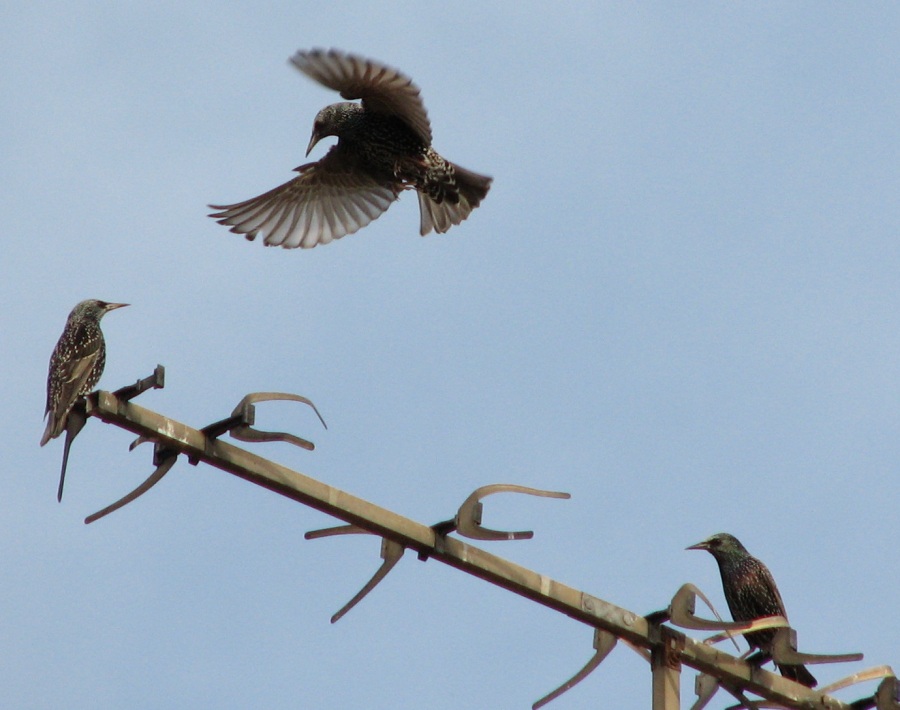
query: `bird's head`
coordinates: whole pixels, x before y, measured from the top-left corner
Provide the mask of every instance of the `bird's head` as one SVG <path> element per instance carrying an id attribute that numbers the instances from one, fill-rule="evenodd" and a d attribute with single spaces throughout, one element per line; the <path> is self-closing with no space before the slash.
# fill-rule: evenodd
<path id="1" fill-rule="evenodd" d="M 717 533 L 702 541 L 686 548 L 688 550 L 705 550 L 712 554 L 716 559 L 725 558 L 735 553 L 746 553 L 746 550 L 737 538 L 730 534 L 726 533 Z"/>
<path id="2" fill-rule="evenodd" d="M 115 303 L 107 302 L 96 299 L 88 299 L 77 304 L 69 316 L 70 319 L 76 319 L 91 318 L 99 320 L 109 311 L 130 305 L 125 303 Z"/>
<path id="3" fill-rule="evenodd" d="M 342 136 L 343 129 L 357 116 L 362 112 L 361 105 L 351 102 L 342 102 L 330 105 L 320 110 L 315 119 L 311 138 L 306 153 L 307 157 L 318 142 L 323 138 L 329 136 Z"/>

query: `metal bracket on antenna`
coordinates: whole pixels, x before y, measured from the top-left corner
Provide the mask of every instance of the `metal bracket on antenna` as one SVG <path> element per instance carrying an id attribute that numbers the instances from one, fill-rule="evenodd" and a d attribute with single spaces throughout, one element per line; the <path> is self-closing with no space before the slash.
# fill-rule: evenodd
<path id="1" fill-rule="evenodd" d="M 889 687 L 892 682 L 896 683 L 895 675 L 891 667 L 887 665 L 882 665 L 852 674 L 844 678 L 819 689 L 821 693 L 830 695 L 837 691 L 856 684 L 873 680 L 883 679 L 875 693 L 870 698 L 852 703 L 855 710 L 864 710 L 868 708 L 878 708 L 878 710 L 900 710 L 900 697 L 895 696 L 894 705 L 878 705 L 877 700 L 881 692 L 883 703 L 889 696 Z"/>
<path id="2" fill-rule="evenodd" d="M 85 397 L 79 397 L 68 415 L 66 423 L 66 437 L 60 474 L 57 498 L 61 503 L 68 460 L 71 444 L 86 424 L 87 418 L 87 403 Z M 138 381 L 134 384 L 118 389 L 114 394 L 121 399 L 128 401 L 150 388 L 160 388 L 164 386 L 164 367 L 158 364 L 153 374 L 148 377 Z M 93 392 L 86 397 L 94 397 Z"/>
<path id="3" fill-rule="evenodd" d="M 113 393 L 119 400 L 128 401 L 141 394 L 149 389 L 160 389 L 165 387 L 165 369 L 163 365 L 158 364 L 152 374 L 145 378 L 137 380 L 134 384 L 123 387 L 117 390 Z"/>
<path id="4" fill-rule="evenodd" d="M 790 665 L 836 663 L 852 662 L 861 661 L 864 657 L 862 653 L 837 654 L 819 654 L 801 653 L 796 650 L 797 643 L 795 630 L 789 627 L 777 629 L 772 645 L 771 656 L 774 662 L 780 665 Z"/>
<path id="5" fill-rule="evenodd" d="M 331 624 L 335 623 L 347 613 L 381 582 L 402 557 L 405 549 L 401 544 L 386 538 L 382 538 L 380 555 L 384 561 L 372 577 L 360 590 L 356 595 L 331 617 Z M 354 525 L 342 525 L 334 527 L 310 531 L 305 534 L 305 539 L 309 540 L 338 535 L 355 534 L 372 534 Z"/>
<path id="6" fill-rule="evenodd" d="M 697 699 L 691 707 L 691 710 L 702 710 L 709 702 L 719 689 L 720 685 L 718 679 L 705 673 L 698 673 L 695 677 L 694 684 L 694 688 Z"/>
<path id="7" fill-rule="evenodd" d="M 255 402 L 281 399 L 299 401 L 310 405 L 321 420 L 321 416 L 311 401 L 298 395 L 267 392 L 246 394 L 233 411 L 231 416 L 208 425 L 200 430 L 210 439 L 215 439 L 229 431 L 234 438 L 246 441 L 271 441 L 280 440 L 295 444 L 309 450 L 314 448 L 313 443 L 286 433 L 261 431 L 251 428 L 255 421 Z M 149 477 L 140 485 L 122 498 L 85 519 L 86 525 L 94 522 L 138 498 L 159 482 L 172 467 L 181 452 L 176 448 L 155 442 L 153 463 L 156 467 Z M 164 367 L 158 364 L 153 374 L 129 386 L 119 389 L 114 393 L 117 397 L 129 400 L 150 388 L 160 388 L 164 386 Z M 129 450 L 133 450 L 142 443 L 153 440 L 149 437 L 141 435 L 130 444 Z M 198 458 L 189 455 L 188 460 L 193 465 L 198 464 Z M 63 477 L 68 449 L 67 445 L 64 457 Z"/>
<path id="8" fill-rule="evenodd" d="M 699 697 L 692 706 L 690 710 L 702 710 L 709 702 L 721 686 L 738 701 L 739 705 L 729 706 L 726 710 L 740 710 L 744 708 L 751 710 L 758 710 L 765 707 L 773 707 L 778 708 L 782 706 L 768 706 L 762 701 L 750 700 L 743 691 L 732 687 L 705 673 L 699 673 L 695 678 L 695 694 Z"/>
<path id="9" fill-rule="evenodd" d="M 327 430 L 327 426 L 314 404 L 307 398 L 296 394 L 272 392 L 256 392 L 245 395 L 234 409 L 231 416 L 208 425 L 200 430 L 210 439 L 216 439 L 228 432 L 232 438 L 251 443 L 256 442 L 282 441 L 310 451 L 315 449 L 314 443 L 286 432 L 272 432 L 253 428 L 256 411 L 255 403 L 265 401 L 283 400 L 296 401 L 309 405 Z M 196 465 L 198 459 L 189 456 L 189 463 Z M 134 443 L 140 443 L 140 439 Z"/>
<path id="10" fill-rule="evenodd" d="M 580 682 L 596 669 L 614 648 L 617 642 L 617 638 L 614 634 L 595 627 L 593 638 L 593 646 L 595 653 L 582 669 L 557 688 L 541 698 L 532 705 L 532 710 L 537 710 L 557 698 Z"/>
<path id="11" fill-rule="evenodd" d="M 283 441 L 311 451 L 315 448 L 314 444 L 307 440 L 285 432 L 270 432 L 251 428 L 255 421 L 255 403 L 264 401 L 285 400 L 300 402 L 309 406 L 315 413 L 326 430 L 327 425 L 313 402 L 307 398 L 296 394 L 272 392 L 255 392 L 247 395 L 241 400 L 232 413 L 232 417 L 243 416 L 241 425 L 231 428 L 230 435 L 234 438 L 248 442 L 258 442 Z"/>
<path id="12" fill-rule="evenodd" d="M 750 622 L 724 622 L 718 613 L 705 595 L 694 584 L 684 584 L 674 596 L 669 607 L 669 615 L 672 623 L 683 628 L 712 631 L 718 630 L 725 632 L 704 640 L 708 644 L 712 644 L 730 637 L 736 633 L 744 633 L 763 629 L 788 627 L 787 619 L 782 616 L 773 616 L 761 618 Z M 696 597 L 700 597 L 716 616 L 716 620 L 708 619 L 700 617 L 695 614 Z"/>
<path id="13" fill-rule="evenodd" d="M 491 484 L 479 488 L 469 495 L 460 507 L 455 518 L 437 524 L 432 527 L 438 535 L 443 536 L 454 531 L 465 537 L 482 540 L 516 540 L 531 539 L 534 535 L 533 531 L 504 531 L 487 528 L 481 525 L 483 510 L 482 499 L 490 495 L 501 492 L 510 492 L 550 498 L 567 499 L 571 497 L 570 493 L 549 491 L 512 484 Z"/>
<path id="14" fill-rule="evenodd" d="M 897 679 L 892 673 L 890 677 L 885 677 L 874 694 L 875 706 L 878 710 L 900 710 L 900 684 Z"/>
<path id="15" fill-rule="evenodd" d="M 706 639 L 704 643 L 713 644 L 730 637 L 737 633 L 745 633 L 768 628 L 775 629 L 770 658 L 779 665 L 792 665 L 862 661 L 863 653 L 832 655 L 799 653 L 796 649 L 796 631 L 789 626 L 787 620 L 781 616 L 766 617 L 749 622 L 724 622 L 704 594 L 693 584 L 685 584 L 676 593 L 668 609 L 668 613 L 672 623 L 683 628 L 702 630 L 719 630 L 724 632 Z M 717 680 L 701 673 L 695 682 L 695 690 L 698 698 L 691 710 L 701 710 L 710 700 L 720 685 Z M 860 682 L 893 674 L 888 667 L 882 667 L 855 674 L 822 689 L 821 692 L 826 693 Z M 706 619 L 696 616 L 695 609 L 697 597 L 701 598 L 714 613 L 718 620 Z M 742 707 L 761 706 L 765 703 L 753 703 L 727 686 L 723 686 L 743 703 Z M 768 659 L 769 654 L 762 655 L 763 662 Z M 756 655 L 747 662 L 753 662 Z"/>
<path id="16" fill-rule="evenodd" d="M 156 468 L 146 480 L 135 489 L 118 500 L 99 511 L 85 518 L 85 524 L 89 524 L 117 510 L 138 498 L 159 482 L 174 465 L 179 455 L 177 450 L 165 447 L 157 442 L 154 447 L 153 463 Z M 140 441 L 132 443 L 132 449 Z"/>
<path id="17" fill-rule="evenodd" d="M 787 620 L 780 616 L 768 617 L 750 622 L 725 622 L 705 594 L 694 585 L 689 583 L 683 585 L 675 594 L 667 610 L 663 613 L 674 625 L 689 629 L 709 631 L 719 630 L 723 632 L 706 639 L 703 643 L 712 644 L 729 638 L 738 650 L 739 648 L 733 634 L 767 628 L 787 626 Z M 695 692 L 698 697 L 690 710 L 702 710 L 717 692 L 719 687 L 723 687 L 743 703 L 740 707 L 757 707 L 744 694 L 721 684 L 715 677 L 700 672 L 695 678 Z M 698 596 L 715 615 L 715 620 L 697 616 L 695 612 L 696 602 Z"/>

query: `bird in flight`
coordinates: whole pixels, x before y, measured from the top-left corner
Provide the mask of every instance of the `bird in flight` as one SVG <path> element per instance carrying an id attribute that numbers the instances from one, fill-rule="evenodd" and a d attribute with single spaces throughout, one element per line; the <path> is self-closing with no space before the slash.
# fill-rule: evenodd
<path id="1" fill-rule="evenodd" d="M 408 188 L 417 191 L 420 210 L 420 234 L 443 233 L 465 220 L 487 195 L 492 179 L 465 169 L 445 159 L 432 148 L 432 129 L 418 87 L 401 72 L 368 59 L 334 50 L 299 51 L 289 59 L 298 70 L 347 99 L 361 99 L 360 103 L 346 101 L 326 106 L 316 116 L 306 156 L 323 137 L 336 136 L 339 141 L 320 160 L 297 167 L 298 176 L 262 195 L 231 205 L 209 205 L 215 211 L 210 216 L 251 240 L 261 233 L 267 246 L 311 248 L 353 233 L 377 218 Z"/>
<path id="2" fill-rule="evenodd" d="M 104 337 L 100 328 L 100 320 L 109 311 L 129 305 L 122 303 L 111 303 L 93 299 L 79 302 L 70 313 L 63 331 L 52 353 L 49 366 L 45 415 L 48 421 L 39 445 L 43 446 L 66 430 L 70 414 L 77 402 L 97 385 L 105 366 L 106 352 Z M 62 496 L 68 448 L 74 435 L 70 433 L 67 439 L 58 492 L 58 500 Z"/>
<path id="3" fill-rule="evenodd" d="M 751 555 L 735 536 L 725 533 L 719 533 L 685 549 L 705 550 L 712 554 L 718 564 L 725 597 L 733 619 L 737 622 L 752 621 L 760 618 L 779 615 L 787 618 L 783 601 L 771 573 L 763 563 Z M 767 657 L 771 658 L 771 648 L 775 635 L 775 629 L 765 629 L 743 634 L 750 647 L 758 649 Z M 782 675 L 809 687 L 815 687 L 817 681 L 804 665 L 778 665 Z"/>

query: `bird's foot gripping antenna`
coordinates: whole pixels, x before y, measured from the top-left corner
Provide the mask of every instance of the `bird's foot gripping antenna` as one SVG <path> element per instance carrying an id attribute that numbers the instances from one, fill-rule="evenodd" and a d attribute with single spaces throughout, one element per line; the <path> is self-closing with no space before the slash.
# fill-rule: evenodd
<path id="1" fill-rule="evenodd" d="M 461 535 L 475 539 L 488 540 L 512 540 L 529 539 L 534 536 L 532 531 L 509 532 L 489 529 L 481 526 L 482 505 L 481 500 L 485 496 L 499 492 L 515 492 L 543 497 L 570 498 L 568 493 L 547 491 L 510 484 L 492 484 L 478 489 L 471 494 L 460 507 L 455 518 L 431 526 L 435 533 L 435 549 L 440 549 L 444 537 L 451 532 L 456 531 Z M 331 617 L 331 623 L 335 623 L 356 605 L 381 582 L 402 557 L 405 550 L 402 544 L 386 538 L 382 538 L 381 550 L 382 564 L 372 577 L 353 598 Z M 355 534 L 372 534 L 356 525 L 342 525 L 307 532 L 304 538 L 309 540 L 338 535 Z M 427 560 L 429 553 L 424 551 L 419 553 L 419 560 Z"/>
<path id="2" fill-rule="evenodd" d="M 75 438 L 85 426 L 87 419 L 87 404 L 84 398 L 79 398 L 68 415 L 66 425 L 66 435 L 57 498 L 61 502 L 63 492 L 68 459 L 71 445 Z M 158 389 L 164 387 L 164 376 L 165 368 L 161 365 L 157 365 L 153 374 L 131 385 L 122 388 L 114 392 L 116 396 L 127 401 L 135 397 L 148 389 Z M 94 397 L 93 393 L 89 396 Z"/>
<path id="3" fill-rule="evenodd" d="M 253 428 L 255 421 L 255 403 L 263 401 L 282 400 L 298 401 L 311 407 L 326 427 L 325 423 L 314 404 L 307 398 L 294 394 L 270 392 L 259 392 L 246 395 L 235 408 L 230 417 L 213 423 L 201 429 L 208 439 L 216 439 L 228 431 L 232 437 L 243 441 L 252 442 L 284 441 L 308 450 L 315 449 L 313 442 L 284 432 L 271 432 Z M 140 497 L 158 483 L 173 466 L 181 452 L 177 447 L 156 442 L 154 449 L 154 470 L 148 478 L 136 488 L 115 502 L 86 518 L 85 524 L 94 522 Z M 151 387 L 163 385 L 155 385 L 147 378 L 119 391 L 128 399 Z M 129 450 L 133 450 L 142 443 L 150 441 L 150 437 L 140 436 L 130 444 Z M 161 384 L 164 371 L 159 365 L 155 374 Z M 188 456 L 189 463 L 195 465 L 200 462 L 196 457 Z"/>

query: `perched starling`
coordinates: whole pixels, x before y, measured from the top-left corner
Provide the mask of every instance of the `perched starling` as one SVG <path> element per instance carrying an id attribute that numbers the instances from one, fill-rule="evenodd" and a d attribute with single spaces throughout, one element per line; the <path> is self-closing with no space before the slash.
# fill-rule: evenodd
<path id="1" fill-rule="evenodd" d="M 473 173 L 445 159 L 433 149 L 430 123 L 417 86 L 400 72 L 367 59 L 333 50 L 298 51 L 290 60 L 300 71 L 348 99 L 361 99 L 361 103 L 343 102 L 324 107 L 316 116 L 307 155 L 322 137 L 337 136 L 338 141 L 321 160 L 295 168 L 299 176 L 257 197 L 229 206 L 210 205 L 216 212 L 210 216 L 251 240 L 262 232 L 266 246 L 313 248 L 357 231 L 382 214 L 405 188 L 417 190 L 420 209 L 420 234 L 443 233 L 467 218 L 488 192 L 492 178 Z"/>
<path id="2" fill-rule="evenodd" d="M 718 563 L 725 597 L 733 619 L 738 622 L 749 621 L 776 615 L 787 617 L 782 599 L 770 571 L 761 561 L 751 556 L 737 538 L 727 533 L 719 533 L 685 549 L 706 550 L 712 554 Z M 775 635 L 774 628 L 743 634 L 751 648 L 758 648 L 766 657 L 771 657 L 771 645 Z M 817 682 L 804 665 L 778 665 L 782 676 L 814 688 Z"/>
<path id="3" fill-rule="evenodd" d="M 109 311 L 129 304 L 111 303 L 92 299 L 83 301 L 76 305 L 69 315 L 63 332 L 55 347 L 50 360 L 47 384 L 47 398 L 45 416 L 48 420 L 40 445 L 44 446 L 51 438 L 56 438 L 66 430 L 70 413 L 78 400 L 93 389 L 101 377 L 105 364 L 105 344 L 99 321 Z M 68 449 L 73 433 L 67 437 L 58 495 L 61 500 Z"/>

